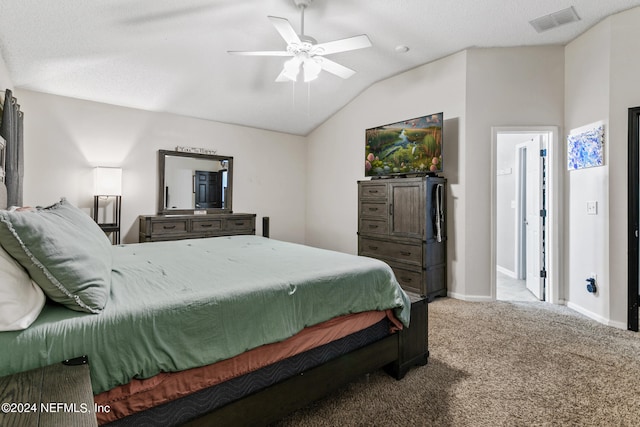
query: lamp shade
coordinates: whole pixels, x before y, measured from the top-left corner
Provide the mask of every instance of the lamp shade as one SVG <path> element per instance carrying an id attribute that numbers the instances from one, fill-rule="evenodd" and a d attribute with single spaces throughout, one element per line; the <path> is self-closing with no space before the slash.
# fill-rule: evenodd
<path id="1" fill-rule="evenodd" d="M 314 58 L 307 58 L 304 62 L 304 81 L 309 82 L 316 79 L 321 71 L 322 67 Z"/>
<path id="2" fill-rule="evenodd" d="M 96 167 L 94 170 L 94 195 L 101 196 L 121 196 L 122 190 L 122 169 L 114 167 Z"/>

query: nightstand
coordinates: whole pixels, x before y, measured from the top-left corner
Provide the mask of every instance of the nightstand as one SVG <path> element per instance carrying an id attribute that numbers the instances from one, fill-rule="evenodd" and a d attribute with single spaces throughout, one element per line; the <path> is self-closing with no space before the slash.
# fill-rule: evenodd
<path id="1" fill-rule="evenodd" d="M 83 356 L 75 359 L 20 373 L 0 377 L 0 426 L 71 426 L 76 427 L 97 426 L 87 357 Z"/>
<path id="2" fill-rule="evenodd" d="M 389 374 L 393 376 L 397 379 L 402 379 L 412 366 L 422 366 L 427 364 L 429 355 L 427 338 L 428 334 L 428 302 L 427 298 L 415 293 L 407 292 L 411 302 L 410 327 L 399 331 L 399 359 L 385 368 Z"/>
<path id="3" fill-rule="evenodd" d="M 104 232 L 109 235 L 111 240 L 114 245 L 119 245 L 120 243 L 121 210 L 121 196 L 113 196 L 115 199 L 113 203 L 113 222 L 105 223 L 99 223 L 99 215 L 100 199 L 106 200 L 111 196 L 94 196 L 93 219 Z M 102 203 L 108 203 L 107 201 Z"/>
<path id="4" fill-rule="evenodd" d="M 98 224 L 99 226 L 107 235 L 112 234 L 112 239 L 111 239 L 113 244 L 116 245 L 120 244 L 120 225 L 118 224 L 112 223 L 114 224 Z"/>

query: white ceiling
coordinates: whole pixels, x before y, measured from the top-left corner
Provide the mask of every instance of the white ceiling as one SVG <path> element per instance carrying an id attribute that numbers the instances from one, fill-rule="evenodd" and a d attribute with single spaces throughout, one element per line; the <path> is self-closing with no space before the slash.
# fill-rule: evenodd
<path id="1" fill-rule="evenodd" d="M 639 0 L 314 0 L 305 15 L 305 33 L 323 42 L 366 33 L 374 44 L 372 48 L 330 55 L 331 59 L 358 72 L 346 81 L 325 72 L 310 84 L 274 83 L 286 58 L 231 56 L 226 50 L 282 50 L 287 46 L 266 17 L 270 15 L 287 18 L 299 31 L 300 15 L 292 0 L 0 0 L 0 54 L 5 59 L 14 87 L 153 111 L 158 111 L 296 134 L 306 135 L 373 83 L 469 47 L 484 47 L 565 44 L 610 14 L 640 5 Z M 538 34 L 528 21 L 573 5 L 581 21 Z M 397 45 L 408 45 L 409 52 L 402 54 L 395 51 Z"/>

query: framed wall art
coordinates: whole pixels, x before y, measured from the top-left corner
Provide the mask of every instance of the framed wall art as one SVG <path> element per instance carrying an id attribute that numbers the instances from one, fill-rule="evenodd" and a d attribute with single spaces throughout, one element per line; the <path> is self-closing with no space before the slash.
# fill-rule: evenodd
<path id="1" fill-rule="evenodd" d="M 567 136 L 567 163 L 568 171 L 600 166 L 604 166 L 604 123 L 596 126 L 585 129 L 587 130 L 573 131 Z"/>

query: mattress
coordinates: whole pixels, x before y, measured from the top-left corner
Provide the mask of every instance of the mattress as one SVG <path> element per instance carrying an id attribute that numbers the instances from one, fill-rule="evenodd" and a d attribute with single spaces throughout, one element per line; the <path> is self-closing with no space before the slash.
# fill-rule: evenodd
<path id="1" fill-rule="evenodd" d="M 216 238 L 114 246 L 111 292 L 104 310 L 98 315 L 76 312 L 55 304 L 47 305 L 36 321 L 27 330 L 0 333 L 0 347 L 12 349 L 0 355 L 0 375 L 6 375 L 39 367 L 82 355 L 89 355 L 93 392 L 97 394 L 129 382 L 135 378 L 150 378 L 162 372 L 175 372 L 206 365 L 230 358 L 253 348 L 287 339 L 305 328 L 344 314 L 391 309 L 404 326 L 408 326 L 410 304 L 407 296 L 400 288 L 390 268 L 380 261 L 253 236 L 233 236 Z"/>
<path id="2" fill-rule="evenodd" d="M 281 381 L 308 370 L 388 336 L 389 332 L 389 319 L 385 318 L 369 327 L 336 340 L 243 375 L 183 397 L 132 415 L 104 424 L 110 427 L 149 427 L 161 425 L 167 427 L 181 425 L 202 415 L 266 388 Z"/>
<path id="3" fill-rule="evenodd" d="M 102 424 L 181 398 L 202 390 L 259 370 L 267 366 L 279 363 L 284 360 L 364 330 L 380 323 L 388 325 L 386 334 L 394 332 L 401 326 L 390 311 L 383 312 L 373 311 L 341 316 L 308 328 L 286 340 L 259 347 L 234 357 L 213 364 L 178 372 L 162 373 L 148 379 L 134 379 L 130 383 L 99 394 L 95 396 L 95 403 L 101 407 L 109 407 L 111 411 L 98 413 L 98 421 Z"/>

